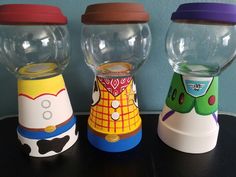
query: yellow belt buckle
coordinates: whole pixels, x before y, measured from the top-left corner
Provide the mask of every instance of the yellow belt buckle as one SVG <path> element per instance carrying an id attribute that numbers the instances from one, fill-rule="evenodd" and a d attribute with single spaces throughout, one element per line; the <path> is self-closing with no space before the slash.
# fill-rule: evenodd
<path id="1" fill-rule="evenodd" d="M 56 130 L 56 126 L 47 126 L 44 130 L 45 132 L 50 133 L 55 131 Z"/>
<path id="2" fill-rule="evenodd" d="M 120 137 L 118 135 L 114 134 L 109 134 L 105 136 L 106 141 L 113 143 L 119 141 L 120 139 Z"/>

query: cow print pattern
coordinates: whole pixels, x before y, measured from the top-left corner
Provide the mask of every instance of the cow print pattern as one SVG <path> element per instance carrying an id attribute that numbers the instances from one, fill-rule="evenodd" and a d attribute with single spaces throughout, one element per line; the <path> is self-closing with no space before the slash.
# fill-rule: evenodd
<path id="1" fill-rule="evenodd" d="M 138 106 L 138 100 L 137 96 L 136 85 L 134 81 L 133 80 L 132 90 L 133 88 L 134 96 L 134 103 L 136 106 L 137 108 Z"/>
<path id="2" fill-rule="evenodd" d="M 64 147 L 69 140 L 70 138 L 68 135 L 62 138 L 57 138 L 50 140 L 39 140 L 37 143 L 37 144 L 39 148 L 39 153 L 41 154 L 45 154 L 51 151 L 53 151 L 57 153 L 61 152 Z"/>
<path id="3" fill-rule="evenodd" d="M 94 81 L 94 86 L 93 90 L 92 99 L 93 103 L 92 101 L 92 106 L 96 105 L 99 101 L 100 99 L 100 92 L 96 81 Z"/>

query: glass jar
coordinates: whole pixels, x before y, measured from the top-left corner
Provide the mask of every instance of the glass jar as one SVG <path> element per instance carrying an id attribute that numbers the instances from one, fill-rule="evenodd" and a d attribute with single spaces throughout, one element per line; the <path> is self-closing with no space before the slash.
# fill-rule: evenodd
<path id="1" fill-rule="evenodd" d="M 3 5 L 0 10 L 1 11 L 0 38 L 0 49 L 1 61 L 9 71 L 13 73 L 17 78 L 26 79 L 35 79 L 51 77 L 63 73 L 61 72 L 65 69 L 69 62 L 70 45 L 69 42 L 69 34 L 67 28 L 65 24 L 63 24 L 67 22 L 64 16 L 59 17 L 59 22 L 51 22 L 49 21 L 44 24 L 44 19 L 39 17 L 36 22 L 32 22 L 31 18 L 24 18 L 24 25 L 22 21 L 25 16 L 22 15 L 17 18 L 9 17 L 12 19 L 3 19 L 9 16 L 14 16 L 14 14 L 7 14 L 9 6 L 5 6 Z M 15 5 L 11 5 L 11 8 L 20 9 Z M 31 11 L 30 6 L 23 7 Z M 40 10 L 36 9 L 35 14 Z M 56 8 L 55 13 L 59 13 Z M 62 23 L 60 20 L 62 18 Z"/>
<path id="2" fill-rule="evenodd" d="M 82 21 L 84 24 L 82 30 L 82 48 L 84 52 L 85 56 L 85 60 L 87 64 L 93 71 L 97 76 L 104 77 L 121 77 L 132 76 L 138 69 L 147 59 L 150 50 L 151 38 L 151 33 L 148 25 L 144 19 L 136 17 L 138 20 L 131 23 L 128 18 L 125 14 L 119 17 L 114 17 L 111 11 L 117 10 L 118 6 L 116 7 L 113 2 L 111 6 L 106 8 L 106 13 L 111 13 L 103 19 L 93 13 L 93 9 L 96 6 L 90 6 L 90 8 L 87 8 L 86 14 L 83 16 Z M 111 17 L 112 18 L 116 18 L 117 21 L 112 21 Z M 121 6 L 125 4 L 120 3 L 116 3 Z M 118 13 L 130 13 L 128 12 L 122 12 L 122 11 Z M 103 5 L 101 3 L 100 7 Z M 116 22 L 119 20 L 121 22 Z"/>
<path id="3" fill-rule="evenodd" d="M 209 11 L 207 3 L 202 6 L 201 7 L 199 2 L 197 12 L 189 12 L 190 16 L 188 17 L 184 14 L 185 6 L 181 6 L 172 16 L 172 22 L 169 27 L 166 38 L 166 50 L 169 58 L 169 62 L 175 72 L 186 75 L 191 75 L 203 77 L 210 76 L 216 76 L 235 58 L 236 34 L 235 23 L 230 19 L 234 17 L 229 17 L 229 19 L 223 17 L 225 12 L 222 12 L 222 17 L 214 16 L 214 11 Z M 198 19 L 198 17 L 194 18 L 194 14 L 195 15 L 201 11 L 199 10 L 203 10 L 200 15 L 204 16 L 204 19 Z M 226 4 L 225 8 L 230 8 L 231 5 L 227 6 Z M 202 12 L 205 8 L 207 12 Z"/>

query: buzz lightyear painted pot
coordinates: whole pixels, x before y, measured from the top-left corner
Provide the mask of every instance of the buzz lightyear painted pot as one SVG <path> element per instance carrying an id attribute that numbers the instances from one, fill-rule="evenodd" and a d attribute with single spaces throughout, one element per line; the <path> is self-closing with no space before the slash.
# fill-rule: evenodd
<path id="1" fill-rule="evenodd" d="M 171 84 L 162 113 L 160 114 L 158 128 L 158 134 L 161 140 L 169 146 L 183 152 L 192 153 L 202 153 L 210 151 L 216 146 L 219 129 L 218 118 L 218 76 L 224 67 L 224 70 L 234 58 L 236 53 L 236 32 L 235 28 L 236 18 L 236 5 L 217 3 L 189 3 L 181 5 L 173 14 L 171 18 L 173 22 L 169 28 L 166 39 L 166 47 L 169 58 L 169 61 L 175 72 L 173 76 Z"/>
<path id="2" fill-rule="evenodd" d="M 159 118 L 159 122 L 158 131 L 159 135 L 168 145 L 184 152 L 197 153 L 208 151 L 215 147 L 217 140 L 219 130 L 218 117 L 218 77 L 190 77 L 186 76 L 176 73 L 174 73 L 168 95 L 166 99 L 166 103 L 161 114 Z"/>
<path id="3" fill-rule="evenodd" d="M 76 119 L 73 112 L 65 84 L 61 73 L 67 65 L 69 61 L 69 34 L 66 27 L 67 19 L 57 7 L 44 5 L 18 4 L 4 5 L 0 6 L 0 49 L 0 59 L 2 64 L 18 78 L 18 90 L 19 124 L 17 128 L 18 138 L 24 150 L 29 156 L 38 157 L 46 157 L 58 154 L 70 148 L 76 141 L 78 137 L 78 132 L 76 128 Z"/>
<path id="4" fill-rule="evenodd" d="M 88 6 L 85 13 L 82 17 L 82 21 L 84 24 L 82 31 L 82 48 L 84 52 L 86 62 L 96 75 L 94 85 L 93 93 L 92 97 L 93 101 L 88 122 L 88 131 L 87 133 L 89 142 L 98 149 L 109 152 L 119 152 L 128 150 L 134 147 L 140 142 L 142 135 L 142 128 L 141 119 L 139 113 L 136 91 L 136 86 L 132 77 L 137 70 L 147 58 L 149 53 L 151 40 L 151 34 L 147 22 L 149 19 L 148 13 L 146 12 L 141 4 L 133 3 L 107 3 L 103 4 L 97 4 Z"/>

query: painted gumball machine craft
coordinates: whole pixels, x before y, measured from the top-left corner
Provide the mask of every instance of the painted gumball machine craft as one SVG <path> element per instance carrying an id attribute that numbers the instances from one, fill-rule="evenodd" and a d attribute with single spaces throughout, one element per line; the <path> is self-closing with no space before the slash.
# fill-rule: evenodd
<path id="1" fill-rule="evenodd" d="M 172 80 L 163 110 L 159 117 L 158 132 L 160 139 L 169 146 L 180 151 L 191 153 L 202 153 L 210 151 L 216 146 L 219 129 L 218 118 L 218 76 L 222 70 L 226 68 L 236 56 L 236 5 L 219 3 L 187 3 L 179 6 L 177 10 L 173 13 L 171 18 L 172 22 L 169 27 L 166 38 L 166 48 L 170 63 L 175 73 L 174 74 Z"/>
<path id="2" fill-rule="evenodd" d="M 149 15 L 141 4 L 133 3 L 106 3 L 102 4 L 96 4 L 88 6 L 82 18 L 83 27 L 82 32 L 82 39 L 81 43 L 87 65 L 92 69 L 95 74 L 95 78 L 90 115 L 88 121 L 88 131 L 87 133 L 89 142 L 98 149 L 109 152 L 119 152 L 128 150 L 134 147 L 140 142 L 142 134 L 141 117 L 140 119 L 136 91 L 136 87 L 132 76 L 144 62 L 147 58 L 149 53 L 151 41 L 151 35 L 149 27 L 147 23 L 149 19 Z"/>
<path id="3" fill-rule="evenodd" d="M 76 129 L 76 119 L 73 113 L 71 105 L 65 84 L 61 74 L 68 64 L 69 60 L 69 34 L 66 25 L 68 19 L 64 16 L 59 8 L 53 6 L 41 5 L 19 4 L 13 4 L 9 5 L 0 5 L 0 59 L 2 64 L 18 78 L 18 88 L 19 124 L 17 128 L 18 139 L 23 147 L 30 156 L 37 157 L 45 157 L 58 154 L 70 148 L 76 141 L 78 137 L 78 133 Z"/>

